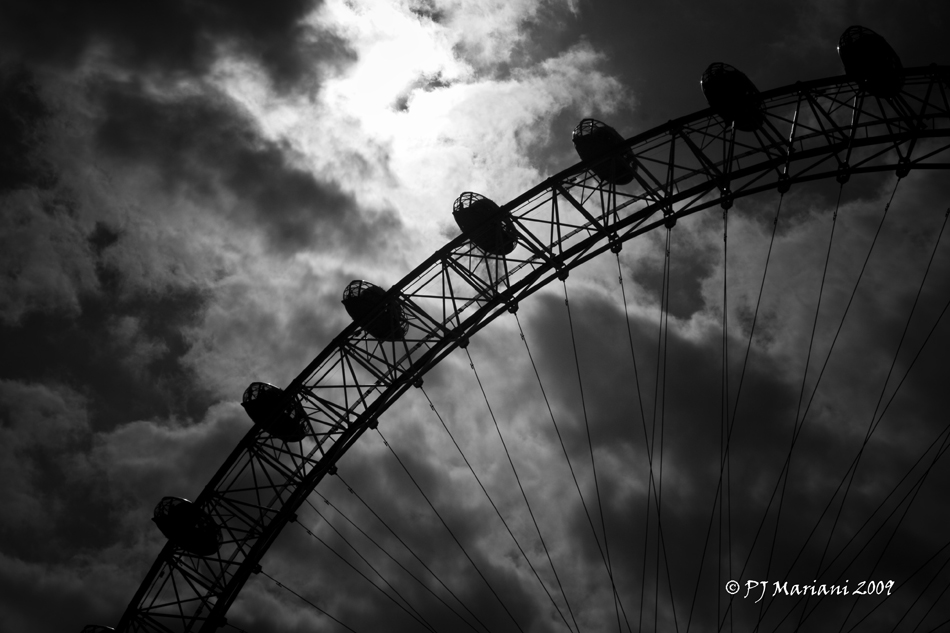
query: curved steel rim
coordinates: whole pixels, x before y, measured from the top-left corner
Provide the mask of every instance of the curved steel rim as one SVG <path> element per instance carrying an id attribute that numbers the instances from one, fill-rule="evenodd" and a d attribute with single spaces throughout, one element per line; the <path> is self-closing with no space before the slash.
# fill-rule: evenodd
<path id="1" fill-rule="evenodd" d="M 247 433 L 197 498 L 196 504 L 218 520 L 227 536 L 225 552 L 207 558 L 190 555 L 166 543 L 116 628 L 120 631 L 216 630 L 247 578 L 259 569 L 262 556 L 305 499 L 345 452 L 403 392 L 469 337 L 547 283 L 604 252 L 657 227 L 715 205 L 729 206 L 735 199 L 782 186 L 814 180 L 899 169 L 949 169 L 950 163 L 936 160 L 950 151 L 950 66 L 934 66 L 905 70 L 905 86 L 896 98 L 883 100 L 864 94 L 846 77 L 834 77 L 781 87 L 761 94 L 766 124 L 762 133 L 736 133 L 706 108 L 630 138 L 597 161 L 581 162 L 551 177 L 502 206 L 511 216 L 519 235 L 519 248 L 508 258 L 485 255 L 460 234 L 390 288 L 386 296 L 402 301 L 410 316 L 410 333 L 403 342 L 376 342 L 354 323 L 343 330 L 285 390 L 285 404 L 295 399 L 304 404 L 312 433 L 294 447 L 268 437 L 256 426 Z M 632 193 L 598 181 L 590 168 L 630 148 L 639 162 Z M 248 491 L 236 485 L 256 465 L 285 480 L 257 489 L 258 504 L 246 502 Z M 190 593 L 174 589 L 175 605 L 167 601 L 177 576 Z M 449 290 L 438 297 L 428 287 L 449 281 Z M 354 381 L 349 385 L 332 382 L 349 373 Z M 269 501 L 259 500 L 262 489 L 269 490 Z M 791 127 L 787 137 L 778 131 L 783 124 Z M 546 231 L 552 238 L 545 243 L 538 235 Z M 709 151 L 722 150 L 721 159 Z M 375 383 L 362 383 L 368 375 Z"/>

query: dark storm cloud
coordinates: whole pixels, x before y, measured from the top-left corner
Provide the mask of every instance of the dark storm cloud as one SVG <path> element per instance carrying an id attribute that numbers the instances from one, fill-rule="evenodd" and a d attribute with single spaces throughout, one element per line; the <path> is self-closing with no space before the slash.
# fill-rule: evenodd
<path id="1" fill-rule="evenodd" d="M 320 180 L 311 173 L 292 163 L 292 152 L 288 147 L 262 138 L 252 124 L 231 105 L 213 97 L 188 97 L 178 101 L 160 101 L 145 93 L 138 83 L 105 83 L 97 89 L 103 113 L 94 136 L 100 153 L 113 160 L 116 168 L 126 165 L 154 168 L 167 194 L 191 196 L 216 211 L 228 213 L 240 224 L 262 230 L 275 250 L 284 253 L 329 246 L 341 239 L 360 251 L 382 233 L 397 229 L 397 219 L 387 211 L 372 217 L 361 209 L 351 195 L 345 193 L 334 183 Z"/>
<path id="2" fill-rule="evenodd" d="M 74 625 L 78 617 L 108 614 L 110 620 L 117 618 L 139 575 L 161 542 L 161 535 L 148 521 L 152 506 L 164 494 L 194 496 L 198 491 L 191 481 L 205 481 L 246 427 L 246 423 L 233 424 L 233 409 L 210 412 L 205 425 L 188 428 L 139 421 L 109 434 L 93 433 L 87 411 L 88 399 L 66 386 L 0 380 L 0 469 L 3 479 L 0 496 L 5 511 L 0 517 L 0 610 L 6 622 L 28 621 L 51 631 Z M 53 595 L 64 608 L 41 610 Z"/>
<path id="3" fill-rule="evenodd" d="M 21 559 L 29 561 L 53 561 L 74 546 L 85 547 L 105 544 L 110 537 L 109 530 L 88 530 L 90 515 L 78 518 L 74 526 L 67 527 L 51 519 L 60 509 L 74 511 L 79 509 L 69 503 L 69 496 L 60 496 L 70 465 L 64 457 L 82 448 L 88 440 L 88 429 L 83 398 L 74 391 L 62 386 L 50 387 L 26 385 L 4 380 L 0 384 L 0 433 L 3 437 L 3 453 L 4 487 L 0 491 L 6 511 L 0 525 L 5 552 L 18 552 Z M 90 491 L 78 472 L 72 482 L 73 492 L 82 491 L 80 497 L 88 499 Z M 89 505 L 89 510 L 97 515 L 103 504 L 96 502 Z"/>
<path id="4" fill-rule="evenodd" d="M 50 165 L 39 153 L 38 148 L 42 143 L 52 112 L 40 95 L 35 79 L 31 72 L 22 66 L 0 66 L 0 138 L 4 139 L 0 147 L 0 195 L 13 190 L 36 186 L 50 187 L 55 179 Z"/>
<path id="5" fill-rule="evenodd" d="M 198 418 L 210 403 L 192 369 L 181 361 L 191 347 L 183 332 L 197 322 L 208 298 L 197 290 L 179 289 L 158 294 L 142 292 L 126 295 L 107 281 L 101 293 L 83 295 L 78 315 L 40 312 L 29 314 L 18 324 L 0 326 L 0 342 L 6 351 L 0 359 L 0 376 L 45 383 L 50 382 L 70 385 L 90 398 L 90 419 L 95 430 L 109 430 L 120 424 L 153 416 Z M 100 277 L 121 275 L 117 271 L 101 267 Z"/>
<path id="6" fill-rule="evenodd" d="M 351 58 L 351 54 L 339 39 L 328 33 L 313 33 L 301 21 L 319 3 L 312 0 L 293 0 L 266 4 L 252 1 L 208 0 L 197 2 L 182 0 L 146 5 L 107 0 L 80 3 L 58 0 L 15 0 L 4 4 L 0 11 L 0 52 L 31 63 L 50 64 L 70 68 L 82 61 L 84 55 L 96 49 L 104 49 L 116 64 L 144 72 L 203 74 L 221 51 L 221 46 L 258 61 L 263 65 L 278 88 L 288 88 L 319 71 L 321 67 Z"/>

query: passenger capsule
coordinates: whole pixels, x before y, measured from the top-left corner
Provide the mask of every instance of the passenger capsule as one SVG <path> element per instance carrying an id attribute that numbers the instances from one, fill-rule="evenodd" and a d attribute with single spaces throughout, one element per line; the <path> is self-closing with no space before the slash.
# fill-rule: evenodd
<path id="1" fill-rule="evenodd" d="M 838 45 L 838 53 L 847 75 L 858 82 L 861 87 L 874 96 L 888 98 L 895 96 L 899 91 L 903 83 L 902 65 L 898 56 L 883 37 L 865 27 L 854 25 L 846 29 L 840 37 Z"/>
<path id="2" fill-rule="evenodd" d="M 473 192 L 464 192 L 455 201 L 453 207 L 453 215 L 457 224 L 465 236 L 480 249 L 493 255 L 506 255 L 514 250 L 517 240 L 517 235 L 509 215 L 491 200 Z"/>
<path id="3" fill-rule="evenodd" d="M 346 288 L 344 292 L 342 302 L 347 312 L 355 322 L 358 322 L 367 333 L 379 340 L 400 340 L 404 338 L 408 330 L 406 318 L 402 306 L 398 300 L 394 299 L 387 300 L 385 291 L 369 282 L 360 280 L 353 280 Z M 382 311 L 368 322 L 362 322 L 377 310 L 380 302 L 387 302 Z"/>
<path id="4" fill-rule="evenodd" d="M 281 412 L 276 411 L 282 401 L 283 391 L 277 387 L 263 382 L 252 382 L 243 393 L 242 405 L 253 422 L 262 428 L 270 435 L 286 442 L 296 442 L 302 440 L 307 434 L 306 415 L 300 402 L 296 399 Z"/>
<path id="5" fill-rule="evenodd" d="M 761 102 L 757 88 L 745 74 L 728 64 L 717 62 L 710 65 L 702 75 L 701 88 L 709 106 L 728 124 L 734 123 L 736 128 L 743 131 L 754 131 L 762 125 L 764 120 L 761 110 Z"/>
<path id="6" fill-rule="evenodd" d="M 164 497 L 155 508 L 152 520 L 166 537 L 176 546 L 190 553 L 200 556 L 209 556 L 217 552 L 222 540 L 221 530 L 210 515 L 188 500 L 174 497 Z"/>
<path id="7" fill-rule="evenodd" d="M 585 161 L 592 161 L 597 159 L 624 141 L 623 137 L 613 128 L 597 120 L 590 118 L 585 118 L 573 129 L 572 140 L 579 157 Z M 628 184 L 633 180 L 636 170 L 636 163 L 631 150 L 622 153 L 596 163 L 591 169 L 602 181 L 619 185 Z"/>

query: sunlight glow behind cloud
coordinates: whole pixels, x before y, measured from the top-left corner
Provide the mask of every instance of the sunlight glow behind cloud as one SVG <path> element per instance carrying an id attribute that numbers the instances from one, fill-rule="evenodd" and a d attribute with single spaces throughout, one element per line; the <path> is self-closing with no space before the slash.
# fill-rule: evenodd
<path id="1" fill-rule="evenodd" d="M 355 61 L 327 79 L 319 95 L 294 95 L 283 98 L 268 91 L 263 75 L 232 60 L 219 65 L 218 80 L 223 90 L 251 112 L 268 136 L 294 148 L 308 166 L 336 180 L 366 206 L 391 205 L 417 236 L 405 262 L 406 270 L 455 231 L 450 212 L 455 196 L 466 190 L 479 191 L 501 203 L 543 179 L 531 150 L 546 139 L 552 118 L 568 109 L 584 114 L 596 108 L 607 112 L 619 106 L 627 93 L 617 80 L 599 70 L 603 57 L 586 43 L 577 44 L 554 57 L 511 70 L 505 77 L 492 71 L 509 62 L 508 52 L 518 38 L 517 24 L 534 14 L 534 4 L 507 5 L 505 10 L 489 7 L 447 7 L 444 21 L 435 22 L 403 5 L 331 2 L 326 3 L 311 19 L 340 36 L 355 50 Z M 472 56 L 465 45 L 474 39 L 492 42 Z"/>

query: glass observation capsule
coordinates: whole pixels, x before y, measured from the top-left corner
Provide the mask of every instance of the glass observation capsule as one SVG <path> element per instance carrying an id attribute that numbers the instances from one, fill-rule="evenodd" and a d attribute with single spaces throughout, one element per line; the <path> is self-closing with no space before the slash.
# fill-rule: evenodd
<path id="1" fill-rule="evenodd" d="M 378 340 L 403 340 L 408 330 L 406 318 L 401 303 L 397 300 L 392 298 L 387 301 L 385 291 L 371 283 L 361 280 L 353 280 L 346 288 L 344 292 L 342 302 L 347 312 L 365 331 Z M 386 302 L 381 312 L 376 312 L 381 302 Z M 375 313 L 374 317 L 367 322 L 364 321 Z"/>
<path id="2" fill-rule="evenodd" d="M 296 442 L 302 440 L 307 434 L 306 415 L 300 402 L 296 399 L 281 412 L 276 411 L 282 401 L 283 391 L 277 387 L 264 382 L 252 382 L 243 393 L 242 405 L 253 422 L 262 428 L 270 435 L 286 442 Z"/>
<path id="3" fill-rule="evenodd" d="M 898 56 L 882 36 L 865 27 L 854 25 L 847 28 L 841 35 L 838 45 L 838 53 L 847 75 L 857 81 L 862 88 L 874 96 L 888 98 L 895 96 L 903 85 L 902 65 Z"/>
<path id="4" fill-rule="evenodd" d="M 480 249 L 493 255 L 506 255 L 514 250 L 517 240 L 517 235 L 509 214 L 491 200 L 474 192 L 464 192 L 455 201 L 453 207 L 453 215 L 457 224 L 465 236 Z"/>
<path id="5" fill-rule="evenodd" d="M 734 123 L 736 128 L 743 131 L 754 131 L 762 125 L 764 120 L 761 110 L 761 103 L 758 90 L 745 74 L 728 64 L 717 62 L 711 64 L 702 75 L 701 88 L 709 106 L 728 124 Z"/>
<path id="6" fill-rule="evenodd" d="M 152 520 L 166 537 L 176 546 L 192 554 L 200 556 L 209 556 L 217 552 L 222 540 L 221 530 L 210 515 L 188 500 L 169 496 L 162 499 L 155 508 Z"/>
<path id="7" fill-rule="evenodd" d="M 600 121 L 590 118 L 585 118 L 573 129 L 572 140 L 579 157 L 585 161 L 595 160 L 624 141 L 623 137 L 614 129 Z M 619 185 L 630 183 L 633 179 L 636 171 L 636 164 L 632 151 L 628 150 L 620 154 L 614 155 L 607 159 L 598 162 L 590 168 L 602 181 Z"/>

